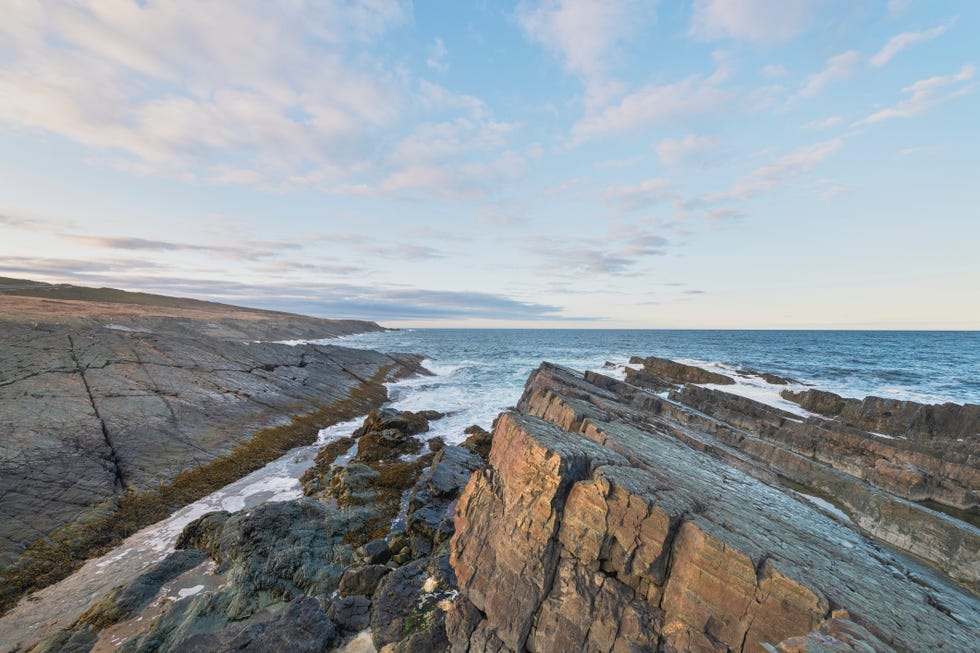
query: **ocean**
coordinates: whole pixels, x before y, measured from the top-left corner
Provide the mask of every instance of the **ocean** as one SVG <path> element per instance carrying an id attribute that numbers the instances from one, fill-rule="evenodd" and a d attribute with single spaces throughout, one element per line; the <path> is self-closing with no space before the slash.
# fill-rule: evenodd
<path id="1" fill-rule="evenodd" d="M 880 396 L 929 403 L 980 403 L 980 332 L 679 330 L 449 329 L 407 329 L 350 336 L 323 342 L 350 347 L 418 353 L 427 357 L 426 365 L 436 376 L 411 379 L 392 385 L 389 391 L 393 406 L 405 410 L 433 409 L 448 413 L 447 418 L 432 423 L 433 433 L 451 442 L 460 441 L 464 427 L 474 423 L 488 429 L 498 413 L 517 403 L 530 372 L 544 361 L 621 377 L 631 356 L 658 356 L 713 369 L 731 376 L 735 370 L 769 372 L 848 397 Z M 798 412 L 798 407 L 780 399 L 778 393 L 786 386 L 774 386 L 752 375 L 735 377 L 740 383 L 724 389 Z"/>

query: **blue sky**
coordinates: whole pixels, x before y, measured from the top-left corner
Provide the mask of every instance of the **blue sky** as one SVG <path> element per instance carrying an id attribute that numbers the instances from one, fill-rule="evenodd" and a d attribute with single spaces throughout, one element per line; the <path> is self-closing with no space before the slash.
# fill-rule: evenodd
<path id="1" fill-rule="evenodd" d="M 160 292 L 336 317 L 369 318 L 391 326 L 528 326 L 680 328 L 980 328 L 980 103 L 978 97 L 980 2 L 790 0 L 706 0 L 663 2 L 557 0 L 511 3 L 408 3 L 395 0 L 262 2 L 258 0 L 13 2 L 0 26 L 0 275 Z"/>

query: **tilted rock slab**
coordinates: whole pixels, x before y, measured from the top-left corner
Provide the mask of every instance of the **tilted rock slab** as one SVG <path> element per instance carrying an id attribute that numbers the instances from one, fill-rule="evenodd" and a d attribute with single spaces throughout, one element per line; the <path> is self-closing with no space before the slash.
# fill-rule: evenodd
<path id="1" fill-rule="evenodd" d="M 447 630 L 455 652 L 670 651 L 849 650 L 972 651 L 980 639 L 980 605 L 975 596 L 932 568 L 877 542 L 778 487 L 739 470 L 723 457 L 693 448 L 648 422 L 643 413 L 574 371 L 546 365 L 532 376 L 518 409 L 523 413 L 504 413 L 497 422 L 488 466 L 474 474 L 458 503 L 451 552 L 462 595 L 447 615 Z"/>
<path id="2" fill-rule="evenodd" d="M 209 315 L 77 317 L 56 322 L 32 322 L 25 317 L 0 319 L 0 570 L 31 543 L 68 524 L 81 522 L 115 510 L 115 501 L 124 491 L 147 491 L 226 454 L 261 429 L 289 422 L 291 417 L 342 404 L 355 389 L 373 386 L 384 399 L 379 373 L 406 374 L 419 368 L 419 358 L 315 344 L 297 345 L 250 342 L 241 337 L 323 337 L 356 331 L 357 323 L 260 313 L 258 317 L 243 311 L 250 318 L 219 318 Z M 70 305 L 66 312 L 88 310 L 85 302 L 51 302 Z M 37 302 L 41 299 L 0 297 L 3 302 Z M 377 330 L 377 325 L 360 322 L 361 330 Z M 125 304 L 111 306 L 118 313 L 124 313 Z"/>

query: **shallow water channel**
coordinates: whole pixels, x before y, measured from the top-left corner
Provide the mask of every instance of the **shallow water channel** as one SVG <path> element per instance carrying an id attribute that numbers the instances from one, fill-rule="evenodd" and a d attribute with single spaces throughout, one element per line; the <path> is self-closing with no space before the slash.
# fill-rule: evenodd
<path id="1" fill-rule="evenodd" d="M 260 469 L 179 510 L 166 519 L 140 530 L 105 555 L 88 561 L 72 575 L 24 599 L 12 610 L 0 619 L 0 652 L 14 650 L 18 646 L 30 645 L 73 623 L 79 615 L 115 587 L 127 584 L 171 553 L 176 540 L 186 525 L 206 513 L 221 510 L 232 512 L 267 502 L 292 500 L 303 495 L 298 478 L 311 466 L 318 449 L 332 441 L 349 435 L 363 422 L 364 416 L 320 430 L 316 443 L 294 449 Z M 204 568 L 194 573 L 186 574 L 166 585 L 164 594 L 155 602 L 161 604 L 213 588 L 218 580 Z M 113 639 L 119 639 L 122 633 L 113 633 Z"/>

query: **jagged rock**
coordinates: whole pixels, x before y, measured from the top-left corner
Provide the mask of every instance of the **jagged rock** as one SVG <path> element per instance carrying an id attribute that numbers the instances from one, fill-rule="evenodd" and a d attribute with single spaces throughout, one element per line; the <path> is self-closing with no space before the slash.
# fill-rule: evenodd
<path id="1" fill-rule="evenodd" d="M 220 539 L 225 525 L 232 514 L 226 511 L 217 511 L 203 515 L 186 526 L 178 537 L 173 548 L 180 550 L 191 549 L 205 552 L 217 562 L 221 562 Z"/>
<path id="2" fill-rule="evenodd" d="M 362 631 L 369 626 L 371 615 L 371 600 L 365 596 L 355 595 L 334 599 L 331 603 L 328 613 L 330 617 L 344 633 L 350 634 Z"/>
<path id="3" fill-rule="evenodd" d="M 836 394 L 815 389 L 808 389 L 802 392 L 782 391 L 781 396 L 800 405 L 807 410 L 829 417 L 834 417 L 845 423 L 860 429 L 926 442 L 939 440 L 940 446 L 951 446 L 970 451 L 977 455 L 977 447 L 980 443 L 980 405 L 972 404 L 961 405 L 950 403 L 935 405 L 869 396 L 864 399 L 846 399 Z"/>
<path id="4" fill-rule="evenodd" d="M 485 461 L 488 457 L 492 442 L 492 437 L 490 433 L 478 425 L 472 425 L 463 430 L 469 436 L 462 442 L 460 446 L 469 450 L 478 455 Z"/>
<path id="5" fill-rule="evenodd" d="M 231 628 L 218 633 L 196 634 L 177 644 L 176 650 L 182 653 L 275 653 L 288 651 L 292 653 L 322 653 L 338 640 L 335 625 L 327 616 L 317 599 L 310 597 L 301 597 L 290 602 L 272 619 L 241 628 Z"/>
<path id="6" fill-rule="evenodd" d="M 373 565 L 380 564 L 384 564 L 389 559 L 391 554 L 388 543 L 385 539 L 379 539 L 370 541 L 357 549 L 357 552 L 367 564 Z"/>
<path id="7" fill-rule="evenodd" d="M 362 595 L 370 598 L 381 578 L 392 570 L 383 564 L 372 564 L 368 565 L 350 567 L 345 570 L 340 580 L 338 588 L 341 596 L 356 595 Z"/>
<path id="8" fill-rule="evenodd" d="M 400 640 L 405 629 L 405 621 L 415 606 L 425 581 L 428 560 L 418 560 L 394 570 L 382 579 L 375 592 L 371 610 L 370 627 L 375 648 L 380 649 L 385 645 Z"/>
<path id="9" fill-rule="evenodd" d="M 980 609 L 975 596 L 917 559 L 879 546 L 848 523 L 830 517 L 782 486 L 769 470 L 773 458 L 755 459 L 761 448 L 737 448 L 714 437 L 737 429 L 638 388 L 594 373 L 585 375 L 545 364 L 530 379 L 518 407 L 525 414 L 509 413 L 498 418 L 488 467 L 474 474 L 458 503 L 451 552 L 462 596 L 447 614 L 447 631 L 455 651 L 703 651 L 814 650 L 835 638 L 843 644 L 830 650 L 969 650 L 980 636 Z M 742 430 L 737 437 L 767 442 Z M 843 607 L 849 614 L 830 612 Z"/>
<path id="10" fill-rule="evenodd" d="M 644 359 L 633 357 L 629 360 L 631 364 L 642 364 L 644 373 L 664 380 L 673 384 L 684 384 L 688 383 L 703 384 L 715 384 L 728 385 L 736 383 L 733 379 L 727 376 L 696 367 L 657 357 L 648 357 Z M 627 376 L 631 370 L 627 369 Z"/>
<path id="11" fill-rule="evenodd" d="M 451 445 L 444 448 L 436 457 L 430 468 L 423 473 L 413 489 L 409 498 L 406 525 L 406 533 L 411 542 L 413 552 L 416 556 L 427 555 L 452 536 L 455 501 L 474 471 L 483 465 L 483 459 L 464 447 Z"/>

